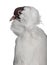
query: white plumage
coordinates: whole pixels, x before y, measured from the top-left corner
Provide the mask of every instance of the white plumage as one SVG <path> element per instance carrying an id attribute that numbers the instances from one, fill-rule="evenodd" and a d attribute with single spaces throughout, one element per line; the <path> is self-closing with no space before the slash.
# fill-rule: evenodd
<path id="1" fill-rule="evenodd" d="M 14 65 L 47 65 L 47 37 L 43 30 L 41 29 L 37 26 L 40 22 L 40 18 L 39 13 L 34 7 L 31 7 L 25 6 L 23 12 L 22 10 L 22 14 L 20 16 L 21 20 L 20 18 L 20 23 L 18 19 L 16 19 L 12 22 L 11 29 L 14 33 L 18 36 L 16 40 L 15 52 L 14 57 Z"/>

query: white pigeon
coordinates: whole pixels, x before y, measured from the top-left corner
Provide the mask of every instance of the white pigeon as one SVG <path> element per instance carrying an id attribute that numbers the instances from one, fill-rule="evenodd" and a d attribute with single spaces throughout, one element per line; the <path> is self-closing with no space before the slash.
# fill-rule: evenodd
<path id="1" fill-rule="evenodd" d="M 11 29 L 17 36 L 17 38 L 15 44 L 16 42 L 15 49 L 14 60 L 13 65 L 47 65 L 47 37 L 45 33 L 42 29 L 37 26 L 39 23 L 40 25 L 40 16 L 38 10 L 33 7 L 27 6 L 23 6 L 25 7 L 19 7 L 15 9 L 14 14 L 10 20 L 10 21 L 13 20 L 11 27 Z"/>

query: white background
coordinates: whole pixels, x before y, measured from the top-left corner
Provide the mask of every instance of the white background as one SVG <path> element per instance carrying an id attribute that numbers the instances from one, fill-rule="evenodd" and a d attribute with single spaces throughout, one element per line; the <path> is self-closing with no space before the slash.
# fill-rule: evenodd
<path id="1" fill-rule="evenodd" d="M 40 16 L 41 16 L 42 24 L 40 26 L 45 32 L 47 35 L 47 0 L 0 0 L 0 65 L 13 65 L 14 51 L 15 41 L 16 37 L 12 31 L 10 29 L 11 22 L 9 20 L 13 14 L 13 12 L 16 7 L 23 6 L 32 6 L 39 10 Z"/>

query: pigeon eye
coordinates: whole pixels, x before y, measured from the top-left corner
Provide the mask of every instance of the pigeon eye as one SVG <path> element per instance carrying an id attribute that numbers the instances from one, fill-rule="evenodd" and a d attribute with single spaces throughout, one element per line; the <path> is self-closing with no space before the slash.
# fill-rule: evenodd
<path id="1" fill-rule="evenodd" d="M 18 14 L 21 14 L 21 10 L 20 11 L 19 9 Z"/>

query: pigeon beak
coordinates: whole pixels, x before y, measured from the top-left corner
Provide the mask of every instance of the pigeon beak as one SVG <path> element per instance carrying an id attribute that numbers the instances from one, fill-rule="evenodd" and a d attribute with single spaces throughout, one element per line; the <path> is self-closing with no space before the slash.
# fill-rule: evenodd
<path id="1" fill-rule="evenodd" d="M 15 20 L 15 15 L 11 17 L 10 20 L 10 21 Z"/>

